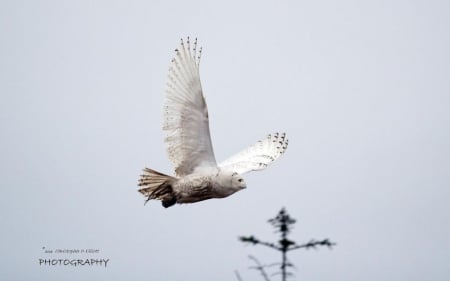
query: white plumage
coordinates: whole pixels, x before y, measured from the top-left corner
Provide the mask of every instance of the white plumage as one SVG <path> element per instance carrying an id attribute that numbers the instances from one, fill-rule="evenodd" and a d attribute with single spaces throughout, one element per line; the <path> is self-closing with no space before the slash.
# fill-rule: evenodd
<path id="1" fill-rule="evenodd" d="M 182 39 L 179 48 L 175 50 L 176 55 L 171 61 L 165 95 L 163 130 L 167 133 L 165 139 L 169 158 L 174 166 L 176 177 L 169 176 L 148 168 L 144 168 L 144 172 L 139 181 L 140 191 L 148 200 L 155 199 L 161 200 L 164 207 L 169 207 L 177 203 L 192 203 L 208 199 L 226 197 L 246 187 L 245 180 L 240 176 L 244 173 L 265 168 L 283 154 L 289 143 L 284 134 L 273 134 L 224 161 L 217 165 L 212 145 L 209 128 L 209 119 L 207 107 L 202 90 L 199 73 L 199 65 L 202 51 L 197 49 L 197 39 L 193 42 L 192 47 L 188 36 L 186 43 Z"/>

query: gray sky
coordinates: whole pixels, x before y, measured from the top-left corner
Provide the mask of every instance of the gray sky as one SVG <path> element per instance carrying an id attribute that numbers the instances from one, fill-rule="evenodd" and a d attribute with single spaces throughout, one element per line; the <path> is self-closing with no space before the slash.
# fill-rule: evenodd
<path id="1" fill-rule="evenodd" d="M 448 280 L 450 253 L 450 144 L 450 3 L 445 1 L 224 1 L 220 3 L 203 1 L 0 1 L 0 115 L 1 239 L 0 272 L 5 280 L 236 280 L 233 271 L 238 269 L 245 281 L 263 280 L 256 271 L 248 270 L 252 263 L 247 257 L 250 253 L 266 263 L 278 262 L 279 256 L 268 249 L 241 245 L 236 236 L 253 234 L 262 239 L 275 241 L 276 237 L 266 220 L 273 217 L 283 205 L 298 221 L 291 237 L 298 242 L 328 237 L 339 244 L 332 252 L 327 249 L 291 252 L 290 259 L 297 267 L 295 280 Z M 168 65 L 180 37 L 198 37 L 203 49 L 201 68 L 202 84 L 209 107 L 211 131 L 217 160 L 221 160 L 273 132 L 286 131 L 291 143 L 285 155 L 263 172 L 246 175 L 247 189 L 223 200 L 213 200 L 165 209 L 157 201 L 143 206 L 144 199 L 137 191 L 137 178 L 144 165 L 171 174 L 173 169 L 166 156 L 161 129 L 163 94 Z M 39 266 L 38 258 L 110 258 L 108 267 Z M 100 249 L 97 255 L 68 255 L 44 254 L 42 247 L 49 249 Z"/>

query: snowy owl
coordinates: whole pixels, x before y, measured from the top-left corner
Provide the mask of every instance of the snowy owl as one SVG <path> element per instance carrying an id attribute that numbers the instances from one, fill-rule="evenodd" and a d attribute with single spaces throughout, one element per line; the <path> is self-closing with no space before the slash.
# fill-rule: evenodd
<path id="1" fill-rule="evenodd" d="M 197 39 L 191 43 L 188 37 L 185 43 L 182 38 L 179 48 L 175 50 L 175 57 L 171 60 L 165 94 L 163 130 L 166 134 L 165 142 L 167 146 L 168 155 L 175 169 L 176 176 L 170 176 L 145 167 L 139 181 L 139 192 L 148 198 L 145 202 L 154 199 L 161 200 L 164 207 L 169 207 L 175 204 L 192 203 L 213 198 L 223 198 L 247 187 L 242 174 L 252 171 L 265 169 L 271 163 L 283 154 L 288 144 L 285 134 L 273 134 L 222 162 L 217 164 L 214 154 L 210 136 L 208 112 L 200 81 L 199 66 L 202 49 L 197 50 Z"/>

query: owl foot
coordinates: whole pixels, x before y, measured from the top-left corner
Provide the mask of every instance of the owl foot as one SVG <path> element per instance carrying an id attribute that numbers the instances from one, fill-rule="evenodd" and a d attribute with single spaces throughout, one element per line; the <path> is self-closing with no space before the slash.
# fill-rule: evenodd
<path id="1" fill-rule="evenodd" d="M 177 200 L 175 196 L 171 196 L 162 200 L 162 205 L 166 208 L 170 207 L 176 204 L 177 202 Z"/>

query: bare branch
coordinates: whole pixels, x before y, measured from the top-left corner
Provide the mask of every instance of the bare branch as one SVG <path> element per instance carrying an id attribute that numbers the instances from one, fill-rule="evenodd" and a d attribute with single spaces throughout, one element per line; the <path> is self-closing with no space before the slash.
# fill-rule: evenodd
<path id="1" fill-rule="evenodd" d="M 237 279 L 239 280 L 237 281 L 243 281 L 243 280 L 240 275 L 238 271 L 239 270 L 235 270 L 235 274 Z"/>
<path id="2" fill-rule="evenodd" d="M 308 242 L 304 244 L 300 245 L 297 245 L 290 248 L 287 250 L 289 251 L 302 248 L 310 249 L 311 248 L 315 249 L 318 246 L 328 246 L 330 249 L 337 244 L 333 242 L 330 242 L 329 239 L 325 239 L 321 241 L 316 241 L 312 239 Z"/>
<path id="3" fill-rule="evenodd" d="M 259 261 L 259 260 L 254 257 L 250 255 L 249 254 L 249 258 L 253 260 L 257 265 L 258 266 L 252 267 L 250 268 L 254 269 L 259 270 L 265 281 L 270 281 L 270 280 L 267 274 L 264 269 L 268 265 L 262 265 Z"/>
<path id="4" fill-rule="evenodd" d="M 255 236 L 250 236 L 246 237 L 244 236 L 240 236 L 239 239 L 241 242 L 248 243 L 255 245 L 259 244 L 278 250 L 282 250 L 274 244 L 272 243 L 261 241 L 254 237 Z"/>

